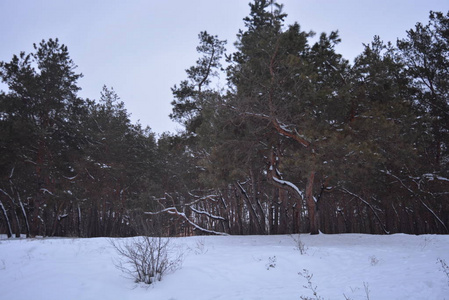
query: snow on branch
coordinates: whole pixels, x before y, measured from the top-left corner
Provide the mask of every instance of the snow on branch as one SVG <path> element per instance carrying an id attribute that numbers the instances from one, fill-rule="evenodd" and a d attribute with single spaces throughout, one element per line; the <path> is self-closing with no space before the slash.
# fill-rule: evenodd
<path id="1" fill-rule="evenodd" d="M 327 60 L 326 61 L 327 65 L 332 68 L 335 72 L 337 72 L 344 83 L 346 83 L 346 79 L 343 74 L 343 73 L 339 71 L 337 67 L 336 67 Z"/>
<path id="2" fill-rule="evenodd" d="M 223 235 L 229 235 L 225 233 L 207 229 L 200 226 L 192 221 L 187 217 L 185 213 L 179 212 L 176 207 L 170 207 L 157 212 L 144 212 L 144 214 L 153 215 L 154 215 L 166 212 L 170 214 L 175 214 L 181 217 L 185 220 L 191 225 L 195 228 L 203 232 L 210 233 L 208 234 Z"/>
<path id="3" fill-rule="evenodd" d="M 6 209 L 3 204 L 1 200 L 0 201 L 0 208 L 3 213 L 5 219 L 8 227 L 8 237 L 12 236 L 13 231 L 12 230 L 11 223 L 10 223 Z"/>
<path id="4" fill-rule="evenodd" d="M 40 191 L 42 191 L 44 194 L 47 193 L 53 196 L 55 195 L 52 193 L 52 192 L 45 188 L 41 188 Z"/>
<path id="5" fill-rule="evenodd" d="M 156 200 L 162 206 L 161 210 L 153 212 L 144 212 L 144 214 L 149 215 L 156 215 L 164 213 L 175 215 L 181 217 L 185 220 L 192 226 L 196 229 L 206 233 L 220 235 L 228 235 L 225 233 L 207 229 L 202 227 L 187 217 L 185 213 L 178 210 L 176 206 L 173 206 L 165 208 L 163 204 L 159 200 L 166 200 L 170 197 L 173 202 L 173 205 L 176 205 L 173 198 L 170 194 L 166 193 L 164 198 Z M 193 212 L 200 215 L 203 215 L 211 219 L 222 221 L 226 221 L 226 219 L 220 216 L 214 215 L 210 213 L 203 210 L 199 210 L 194 208 L 193 206 L 203 201 L 210 200 L 214 202 L 218 202 L 215 198 L 220 196 L 214 194 L 210 194 L 205 196 L 199 196 L 189 193 L 189 195 L 196 199 L 188 203 L 180 204 L 180 205 L 184 211 L 187 207 Z"/>
<path id="6" fill-rule="evenodd" d="M 445 229 L 447 233 L 449 230 L 447 227 L 438 215 L 424 202 L 422 198 L 409 187 L 397 176 L 388 170 L 384 171 L 385 170 L 381 170 L 381 172 L 393 177 L 394 178 L 406 189 L 413 195 L 414 195 L 418 196 L 416 197 L 421 203 L 435 218 Z M 436 178 L 437 180 L 448 181 L 447 178 L 443 177 L 434 174 L 428 173 L 430 174 L 425 174 L 420 177 L 423 178 L 428 178 L 429 180 L 433 180 Z M 421 189 L 420 184 L 419 184 L 415 182 L 418 186 L 419 191 L 427 193 L 433 196 L 435 195 L 432 193 L 426 192 Z"/>
<path id="7" fill-rule="evenodd" d="M 430 181 L 437 180 L 441 181 L 445 181 L 449 182 L 449 179 L 435 174 L 429 173 L 425 174 L 424 174 L 420 177 L 423 178 L 424 180 L 424 178 L 429 180 Z"/>
<path id="8" fill-rule="evenodd" d="M 14 200 L 7 192 L 0 188 L 0 192 L 1 192 L 11 200 L 14 202 Z"/>
<path id="9" fill-rule="evenodd" d="M 380 170 L 380 172 L 384 173 L 394 178 L 399 181 L 400 184 L 411 193 L 414 194 L 415 194 L 415 192 L 409 188 L 409 187 L 405 185 L 401 179 L 397 176 L 393 174 L 388 170 L 384 171 L 386 170 Z"/>
<path id="10" fill-rule="evenodd" d="M 225 221 L 226 219 L 220 216 L 218 216 L 214 215 L 202 210 L 198 210 L 192 207 L 189 208 L 196 213 L 208 216 L 209 218 L 218 220 Z"/>
<path id="11" fill-rule="evenodd" d="M 428 209 L 440 223 L 446 230 L 446 232 L 449 232 L 448 228 L 446 227 L 444 223 L 436 214 L 427 204 L 426 205 L 422 199 L 419 199 L 420 201 L 426 209 Z"/>
<path id="12" fill-rule="evenodd" d="M 78 174 L 76 175 L 71 177 L 65 176 L 61 176 L 64 178 L 70 181 L 71 181 L 75 180 L 78 176 Z"/>
<path id="13" fill-rule="evenodd" d="M 309 147 L 311 143 L 304 135 L 300 134 L 299 133 L 296 129 L 292 130 L 288 128 L 290 127 L 284 123 L 281 122 L 276 118 L 272 116 L 264 114 L 258 113 L 246 112 L 242 112 L 244 113 L 240 113 L 241 115 L 260 119 L 266 120 L 271 122 L 273 126 L 280 135 L 294 139 L 296 141 L 305 147 Z"/>
<path id="14" fill-rule="evenodd" d="M 240 190 L 250 209 L 250 212 L 254 217 L 260 230 L 263 231 L 263 227 L 257 215 L 256 210 L 252 202 L 251 201 L 249 196 L 247 192 L 239 181 L 237 181 L 237 186 Z"/>
<path id="15" fill-rule="evenodd" d="M 181 213 L 180 215 L 190 224 L 195 228 L 201 231 L 212 234 L 218 235 L 222 235 L 226 236 L 228 235 L 227 233 L 219 232 L 213 230 L 209 230 L 202 227 L 196 224 L 189 219 L 185 214 Z"/>
<path id="16" fill-rule="evenodd" d="M 382 222 L 380 218 L 372 205 L 357 194 L 351 192 L 344 188 L 341 188 L 340 190 L 347 194 L 348 194 L 358 199 L 368 206 L 372 211 L 379 222 L 383 230 L 386 234 L 390 234 L 390 232 L 386 230 L 385 226 Z"/>
<path id="17" fill-rule="evenodd" d="M 270 120 L 271 120 L 271 117 L 268 115 L 260 113 L 244 112 L 242 113 L 241 114 L 241 115 L 253 117 L 261 119 Z M 238 110 L 236 107 L 235 110 Z"/>
<path id="18" fill-rule="evenodd" d="M 14 166 L 11 170 L 9 177 L 10 180 L 12 178 L 14 173 L 15 168 Z"/>
<path id="19" fill-rule="evenodd" d="M 174 207 L 168 207 L 170 208 L 165 208 L 159 211 L 153 212 L 144 212 L 144 214 L 151 215 L 157 215 L 163 213 L 176 214 L 177 209 Z"/>
<path id="20" fill-rule="evenodd" d="M 208 200 L 212 201 L 213 202 L 217 202 L 216 198 L 221 196 L 214 194 L 207 195 L 205 196 L 201 196 L 195 195 L 189 192 L 189 195 L 193 197 L 193 198 L 197 198 L 197 199 L 189 203 L 185 204 L 186 206 L 190 206 L 197 203 L 201 201 Z"/>
<path id="21" fill-rule="evenodd" d="M 290 188 L 290 189 L 295 191 L 297 195 L 301 198 L 303 198 L 303 194 L 301 190 L 294 184 L 291 182 L 284 180 L 279 179 L 273 176 L 272 178 L 274 182 L 275 182 L 283 186 L 286 186 Z"/>
<path id="22" fill-rule="evenodd" d="M 298 133 L 298 132 L 295 127 L 295 131 L 288 129 L 288 126 L 282 123 L 277 119 L 275 118 L 271 118 L 271 121 L 274 127 L 278 132 L 278 133 L 282 135 L 293 139 L 302 145 L 307 148 L 310 146 L 311 142 L 303 135 Z"/>

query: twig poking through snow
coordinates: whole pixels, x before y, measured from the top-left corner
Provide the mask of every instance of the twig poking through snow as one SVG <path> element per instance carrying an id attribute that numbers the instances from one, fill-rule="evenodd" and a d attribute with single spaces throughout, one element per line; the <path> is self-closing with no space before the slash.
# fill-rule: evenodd
<path id="1" fill-rule="evenodd" d="M 317 286 L 312 283 L 313 274 L 310 273 L 307 269 L 303 269 L 303 272 L 299 272 L 298 274 L 305 278 L 307 281 L 307 285 L 304 285 L 303 287 L 312 291 L 314 297 L 309 297 L 301 296 L 300 299 L 305 300 L 314 300 L 312 299 L 319 300 L 323 300 L 325 299 L 318 295 L 317 290 Z"/>
<path id="2" fill-rule="evenodd" d="M 448 287 L 449 285 L 449 267 L 446 263 L 444 259 L 438 258 L 437 261 L 441 264 L 442 270 L 445 273 L 448 280 Z"/>

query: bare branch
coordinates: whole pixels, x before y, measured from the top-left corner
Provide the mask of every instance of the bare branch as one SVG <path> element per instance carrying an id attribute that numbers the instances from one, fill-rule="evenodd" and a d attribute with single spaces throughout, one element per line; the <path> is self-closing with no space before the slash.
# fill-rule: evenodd
<path id="1" fill-rule="evenodd" d="M 368 206 L 372 211 L 379 222 L 383 230 L 386 234 L 390 234 L 390 232 L 386 230 L 386 229 L 380 218 L 372 205 L 368 202 L 358 195 L 351 192 L 344 188 L 340 188 L 340 190 L 358 199 Z"/>

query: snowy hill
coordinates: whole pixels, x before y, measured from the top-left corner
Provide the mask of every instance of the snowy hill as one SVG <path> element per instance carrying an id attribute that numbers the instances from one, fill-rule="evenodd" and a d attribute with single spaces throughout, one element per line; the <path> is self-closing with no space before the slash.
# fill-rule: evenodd
<path id="1" fill-rule="evenodd" d="M 171 239 L 185 254 L 182 268 L 168 275 L 151 287 L 135 283 L 124 275 L 114 264 L 119 258 L 108 238 L 77 239 L 57 238 L 31 239 L 0 239 L 0 299 L 16 300 L 39 299 L 51 300 L 117 299 L 175 299 L 180 300 L 223 299 L 299 299 L 303 298 L 320 299 L 449 299 L 449 277 L 439 259 L 449 263 L 449 235 L 428 235 L 416 236 L 400 234 L 385 236 L 363 235 L 359 234 L 327 235 L 321 234 L 317 236 L 301 235 L 300 240 L 305 246 L 305 255 L 298 250 L 298 236 L 217 236 L 178 238 Z M 310 287 L 316 288 L 316 298 Z M 127 239 L 113 239 L 116 243 Z M 307 278 L 313 275 L 309 284 Z"/>

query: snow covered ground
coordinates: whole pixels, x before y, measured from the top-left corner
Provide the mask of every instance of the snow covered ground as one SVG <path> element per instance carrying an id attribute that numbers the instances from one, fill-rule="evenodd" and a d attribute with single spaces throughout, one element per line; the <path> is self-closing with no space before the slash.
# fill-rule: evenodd
<path id="1" fill-rule="evenodd" d="M 118 257 L 108 238 L 77 239 L 63 238 L 19 239 L 0 239 L 0 299 L 9 300 L 43 299 L 48 300 L 121 299 L 164 299 L 168 300 L 235 299 L 300 299 L 305 296 L 314 299 L 449 299 L 449 279 L 438 259 L 442 259 L 449 264 L 449 235 L 427 235 L 417 236 L 398 234 L 387 236 L 352 234 L 332 235 L 321 234 L 317 236 L 301 235 L 300 239 L 305 246 L 306 254 L 301 254 L 297 247 L 298 236 L 218 236 L 175 238 L 171 241 L 185 251 L 185 258 L 181 269 L 168 275 L 151 287 L 135 283 L 116 268 L 114 263 Z M 311 281 L 317 292 L 317 298 L 308 286 L 307 274 L 312 275 Z M 126 239 L 114 239 L 118 242 Z"/>

